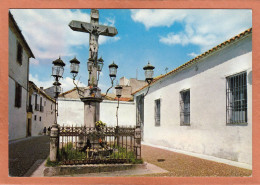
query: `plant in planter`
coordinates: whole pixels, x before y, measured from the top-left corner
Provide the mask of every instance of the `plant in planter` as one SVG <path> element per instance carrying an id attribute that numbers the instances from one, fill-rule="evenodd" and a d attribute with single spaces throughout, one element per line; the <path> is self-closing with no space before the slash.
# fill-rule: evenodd
<path id="1" fill-rule="evenodd" d="M 106 123 L 105 123 L 100 120 L 99 122 L 98 120 L 95 124 L 95 127 L 97 130 L 98 131 L 102 130 L 102 128 L 103 130 L 106 125 Z"/>

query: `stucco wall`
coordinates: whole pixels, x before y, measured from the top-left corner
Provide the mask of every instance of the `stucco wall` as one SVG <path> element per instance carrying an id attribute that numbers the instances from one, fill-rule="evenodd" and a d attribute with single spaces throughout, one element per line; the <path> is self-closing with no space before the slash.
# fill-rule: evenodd
<path id="1" fill-rule="evenodd" d="M 58 103 L 58 109 L 59 113 L 58 120 L 58 124 L 63 125 L 83 125 L 84 123 L 84 104 L 78 99 L 69 99 L 59 98 Z M 123 126 L 134 125 L 135 125 L 135 104 L 132 102 L 120 102 L 118 115 L 119 113 L 119 125 Z M 115 126 L 116 124 L 116 113 L 117 101 L 110 101 L 104 100 L 100 105 L 100 118 L 103 122 L 107 123 L 108 126 Z"/>
<path id="2" fill-rule="evenodd" d="M 9 106 L 9 140 L 12 140 L 21 138 L 26 137 L 26 131 L 27 113 L 26 111 L 27 97 L 28 73 L 29 57 L 23 46 L 22 65 L 20 64 L 16 61 L 17 47 L 17 37 L 9 27 L 9 71 L 9 86 L 8 88 L 9 92 L 8 96 Z M 14 104 L 15 98 L 15 82 L 18 82 L 22 87 L 22 100 L 21 107 L 19 108 L 15 107 L 15 102 Z M 19 42 L 23 45 L 24 47 L 23 42 Z"/>
<path id="3" fill-rule="evenodd" d="M 9 90 L 8 103 L 8 115 L 9 121 L 8 119 L 9 125 L 8 124 L 9 134 L 9 140 L 19 139 L 22 138 L 26 137 L 26 122 L 27 118 L 26 105 L 27 92 L 23 87 L 22 90 L 22 98 L 21 107 L 19 108 L 15 107 L 15 81 L 11 78 L 9 76 L 8 92 Z"/>
<path id="4" fill-rule="evenodd" d="M 170 75 L 151 86 L 150 90 L 144 101 L 144 141 L 147 143 L 169 147 L 182 150 L 214 156 L 250 164 L 252 164 L 252 37 L 250 36 L 240 41 L 229 46 L 224 49 L 209 56 L 199 63 L 174 75 Z M 244 126 L 235 125 L 231 126 L 226 125 L 226 77 L 243 71 L 247 71 L 247 77 L 248 119 L 248 124 Z M 185 89 L 190 89 L 190 126 L 180 126 L 180 99 L 179 92 Z M 159 98 L 161 99 L 161 126 L 155 128 L 154 111 L 154 101 Z M 135 95 L 137 96 L 147 91 L 141 91 Z"/>
<path id="5" fill-rule="evenodd" d="M 35 96 L 36 92 L 34 92 L 34 94 L 32 96 L 32 105 L 33 109 L 32 120 L 31 132 L 32 136 L 35 136 L 43 134 L 43 128 L 45 127 L 47 128 L 52 126 L 54 122 L 55 114 L 55 103 L 38 93 L 37 94 L 37 104 L 41 105 L 40 104 L 40 97 L 42 97 L 42 105 L 44 108 L 42 112 L 37 110 L 35 110 Z M 36 119 L 35 121 L 35 117 L 36 115 Z M 46 103 L 46 104 L 44 103 L 45 101 Z M 41 116 L 41 121 L 40 119 Z"/>

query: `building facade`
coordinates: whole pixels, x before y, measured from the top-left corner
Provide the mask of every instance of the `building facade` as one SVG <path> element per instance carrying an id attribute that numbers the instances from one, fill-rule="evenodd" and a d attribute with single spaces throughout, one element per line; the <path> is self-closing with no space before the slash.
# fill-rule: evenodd
<path id="1" fill-rule="evenodd" d="M 154 79 L 147 95 L 143 100 L 143 96 L 147 91 L 147 86 L 134 93 L 136 105 L 136 122 L 141 124 L 141 128 L 143 128 L 143 139 L 144 143 L 190 152 L 208 155 L 248 164 L 252 165 L 252 29 L 249 29 L 244 32 L 224 42 L 168 73 L 159 77 Z"/>
<path id="2" fill-rule="evenodd" d="M 9 11 L 9 66 L 8 91 L 9 93 L 8 98 L 9 106 L 8 110 L 9 116 L 9 140 L 13 140 L 26 137 L 27 135 L 27 123 L 28 91 L 29 65 L 29 58 L 35 58 L 30 48 L 20 30 L 11 13 Z"/>
<path id="3" fill-rule="evenodd" d="M 44 134 L 43 131 L 44 127 L 47 129 L 53 125 L 54 124 L 55 116 L 55 100 L 53 99 L 44 92 L 43 88 L 38 88 L 33 82 L 29 81 L 29 109 L 27 115 L 27 122 L 28 124 L 27 128 L 28 136 L 36 136 Z"/>
<path id="4" fill-rule="evenodd" d="M 58 120 L 58 124 L 63 125 L 68 125 L 79 126 L 84 125 L 84 103 L 80 99 L 76 89 L 75 88 L 71 90 L 61 94 L 58 99 L 58 114 L 59 112 Z M 108 94 L 106 97 L 103 93 L 102 96 L 105 96 L 103 101 L 100 104 L 100 120 L 104 122 L 109 126 L 116 126 L 117 122 L 116 117 L 116 113 L 118 102 L 114 94 Z M 118 121 L 120 124 L 120 126 L 135 126 L 135 105 L 131 98 L 127 97 L 121 97 L 119 102 L 118 117 Z"/>

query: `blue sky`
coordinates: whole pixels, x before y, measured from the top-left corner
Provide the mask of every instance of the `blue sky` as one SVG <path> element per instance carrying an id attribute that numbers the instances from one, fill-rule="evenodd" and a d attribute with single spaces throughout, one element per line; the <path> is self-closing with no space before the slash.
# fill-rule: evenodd
<path id="1" fill-rule="evenodd" d="M 127 78 L 136 78 L 138 72 L 138 79 L 143 80 L 144 76 L 143 66 L 149 61 L 155 68 L 154 72 L 155 76 L 166 73 L 165 68 L 168 67 L 168 72 L 188 61 L 207 50 L 251 27 L 252 27 L 252 11 L 248 9 L 226 10 L 218 9 L 160 9 L 156 10 L 144 9 L 99 9 L 100 18 L 99 23 L 116 27 L 119 33 L 114 37 L 99 37 L 99 54 L 104 60 L 104 66 L 100 78 L 99 85 L 103 93 L 110 85 L 109 72 L 108 67 L 113 61 L 119 66 L 116 80 L 124 76 Z M 51 74 L 52 61 L 60 57 L 66 63 L 64 77 L 61 81 L 64 92 L 74 87 L 70 73 L 70 61 L 75 55 L 81 63 L 78 77 L 79 81 L 79 86 L 86 86 L 88 77 L 86 62 L 89 57 L 89 48 L 88 43 L 89 34 L 72 31 L 68 25 L 71 20 L 77 20 L 87 22 L 90 20 L 90 9 L 75 9 L 71 10 L 67 9 L 12 9 L 11 12 L 25 37 L 36 58 L 30 60 L 30 80 L 34 81 L 37 86 L 46 88 L 52 85 L 53 81 Z"/>

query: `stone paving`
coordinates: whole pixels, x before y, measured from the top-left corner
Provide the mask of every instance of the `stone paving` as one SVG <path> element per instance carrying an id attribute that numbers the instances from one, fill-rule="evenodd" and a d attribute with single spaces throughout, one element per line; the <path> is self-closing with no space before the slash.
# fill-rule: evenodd
<path id="1" fill-rule="evenodd" d="M 30 175 L 27 172 L 34 164 L 37 161 L 41 160 L 43 161 L 48 157 L 49 153 L 49 136 L 39 136 L 35 137 L 32 137 L 14 141 L 9 142 L 9 176 L 24 176 L 25 174 Z"/>
<path id="2" fill-rule="evenodd" d="M 176 176 L 180 177 L 201 176 L 252 176 L 252 170 L 245 169 L 236 167 L 221 163 L 211 161 L 191 156 L 170 151 L 149 146 L 145 145 L 142 145 L 142 158 L 147 162 L 155 165 L 170 172 L 167 173 L 161 173 L 157 174 L 147 175 L 145 176 Z"/>
<path id="3" fill-rule="evenodd" d="M 170 151 L 145 145 L 142 145 L 142 157 L 144 161 L 149 163 L 155 165 L 154 167 L 163 169 L 169 172 L 165 172 L 156 170 L 151 170 L 149 166 L 149 171 L 135 171 L 121 172 L 110 174 L 92 174 L 78 175 L 81 176 L 152 176 L 156 177 L 163 176 L 180 177 L 203 176 L 252 176 L 252 170 L 249 170 L 232 166 L 225 164 L 211 161 L 191 156 Z M 33 167 L 37 163 L 42 164 L 41 165 L 44 170 L 44 163 L 41 162 L 46 159 L 49 154 L 49 136 L 41 136 L 37 137 L 33 137 L 9 143 L 9 172 L 10 176 L 30 176 L 33 172 L 32 165 Z M 35 174 L 32 176 L 43 176 L 42 172 L 39 174 Z M 77 176 L 76 174 L 71 176 Z"/>

